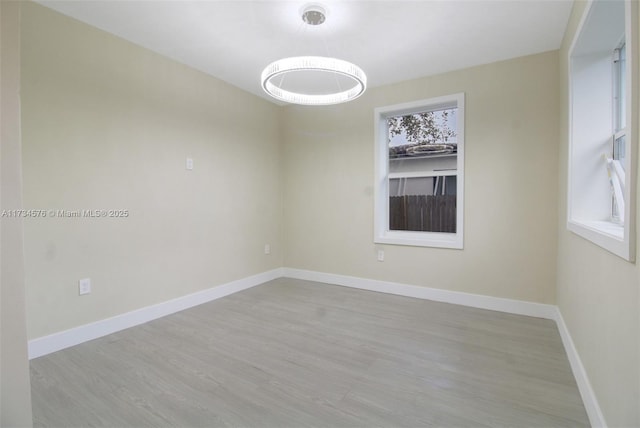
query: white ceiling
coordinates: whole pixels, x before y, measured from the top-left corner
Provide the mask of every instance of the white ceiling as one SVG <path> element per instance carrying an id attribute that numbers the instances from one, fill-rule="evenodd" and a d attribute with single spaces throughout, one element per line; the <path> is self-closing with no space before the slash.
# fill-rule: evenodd
<path id="1" fill-rule="evenodd" d="M 326 23 L 316 27 L 305 25 L 301 19 L 301 10 L 310 1 L 242 1 L 143 0 L 133 1 L 111 0 L 39 0 L 41 4 L 209 74 L 252 93 L 271 100 L 261 89 L 260 74 L 266 65 L 282 57 L 304 55 L 334 56 L 358 64 L 367 74 L 369 87 L 377 86 L 559 48 L 571 9 L 572 0 L 501 0 L 361 1 L 311 0 L 325 6 L 328 11 Z"/>

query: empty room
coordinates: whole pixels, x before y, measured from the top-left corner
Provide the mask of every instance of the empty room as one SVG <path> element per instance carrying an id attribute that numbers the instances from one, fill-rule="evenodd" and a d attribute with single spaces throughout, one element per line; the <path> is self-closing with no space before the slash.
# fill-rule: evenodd
<path id="1" fill-rule="evenodd" d="M 637 266 L 640 6 L 636 0 L 230 1 L 2 0 L 0 4 L 1 162 L 1 427 L 640 427 L 640 270 Z"/>

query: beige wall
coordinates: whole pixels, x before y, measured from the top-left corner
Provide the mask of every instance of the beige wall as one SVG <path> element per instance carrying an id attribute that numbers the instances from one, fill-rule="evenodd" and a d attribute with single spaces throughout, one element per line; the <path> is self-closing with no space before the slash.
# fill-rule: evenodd
<path id="1" fill-rule="evenodd" d="M 535 55 L 372 89 L 356 102 L 327 108 L 293 106 L 280 108 L 196 71 L 32 3 L 22 3 L 22 67 L 24 206 L 37 209 L 129 209 L 128 219 L 31 218 L 24 223 L 25 241 L 28 336 L 34 338 L 112 316 L 281 266 L 363 277 L 543 303 L 558 303 L 610 426 L 639 426 L 640 269 L 566 231 L 567 96 L 566 67 L 567 47 L 584 4 L 578 1 L 561 51 Z M 373 108 L 459 92 L 466 93 L 465 249 L 461 251 L 373 244 Z M 79 298 L 76 281 L 86 276 L 93 280 L 93 293 Z M 185 171 L 185 157 L 194 158 L 195 171 Z M 385 249 L 386 262 L 376 261 L 377 249 Z M 4 256 L 3 252 L 3 330 L 5 323 Z M 271 244 L 272 255 L 262 254 L 265 243 Z"/>
<path id="2" fill-rule="evenodd" d="M 0 302 L 0 426 L 5 427 L 30 426 L 32 422 L 29 371 L 27 357 L 27 342 L 25 300 L 23 243 L 23 222 L 21 218 L 9 218 L 3 216 L 0 222 L 1 285 Z M 14 210 L 22 208 L 20 110 L 19 92 L 20 84 L 20 7 L 18 2 L 1 1 L 0 6 L 0 94 L 1 106 L 0 123 L 1 135 L 0 158 L 1 185 L 0 210 Z"/>
<path id="3" fill-rule="evenodd" d="M 131 213 L 127 219 L 63 218 L 28 219 L 25 223 L 25 239 L 28 334 L 30 339 L 96 321 L 282 266 L 281 225 L 280 108 L 223 82 L 35 4 L 22 3 L 22 80 L 24 168 L 24 206 L 31 209 L 127 209 Z M 78 297 L 78 279 L 91 277 L 93 293 Z M 194 158 L 195 170 L 185 170 L 186 157 Z M 271 243 L 272 255 L 264 255 L 264 244 Z"/>
<path id="4" fill-rule="evenodd" d="M 285 217 L 285 266 L 289 267 L 420 285 L 444 289 L 544 303 L 555 303 L 556 224 L 557 212 L 558 59 L 557 51 L 477 67 L 368 90 L 364 96 L 352 103 L 327 108 L 287 107 L 284 119 Z M 373 109 L 377 107 L 450 94 L 466 93 L 465 106 L 465 240 L 464 251 L 374 244 L 373 233 L 374 130 Z M 376 261 L 377 249 L 385 249 L 385 262 Z"/>
<path id="5" fill-rule="evenodd" d="M 558 199 L 559 203 L 558 224 L 559 247 L 558 253 L 557 296 L 558 304 L 585 368 L 608 425 L 612 427 L 623 427 L 640 426 L 640 271 L 637 264 L 630 263 L 569 232 L 566 227 L 567 206 L 566 202 L 568 149 L 568 51 L 586 4 L 576 1 L 560 54 L 561 110 Z M 638 27 L 638 16 L 634 20 L 634 27 Z M 633 74 L 639 76 L 637 68 Z"/>

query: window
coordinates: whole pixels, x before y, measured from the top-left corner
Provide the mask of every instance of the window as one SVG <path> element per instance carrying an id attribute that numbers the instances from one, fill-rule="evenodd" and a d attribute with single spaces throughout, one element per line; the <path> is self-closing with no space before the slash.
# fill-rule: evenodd
<path id="1" fill-rule="evenodd" d="M 375 181 L 375 221 L 374 242 L 381 243 L 462 249 L 463 245 L 464 119 L 464 93 L 375 109 L 375 150 L 376 156 Z"/>
<path id="2" fill-rule="evenodd" d="M 613 93 L 613 131 L 611 153 L 611 157 L 607 157 L 607 171 L 611 184 L 612 197 L 611 208 L 611 218 L 612 222 L 624 225 L 625 203 L 624 193 L 625 181 L 625 173 L 626 117 L 625 93 L 626 83 L 626 45 L 622 41 L 622 45 L 613 51 L 613 78 L 614 82 Z"/>
<path id="3" fill-rule="evenodd" d="M 616 0 L 594 0 L 586 9 L 569 54 L 570 110 L 570 135 L 568 189 L 568 229 L 604 248 L 630 261 L 635 259 L 634 223 L 635 183 L 626 177 L 636 176 L 630 173 L 637 166 L 631 155 L 637 151 L 631 135 L 637 135 L 637 95 L 631 91 L 638 84 L 632 81 L 630 54 L 633 50 L 629 43 L 632 39 L 631 28 L 627 21 L 635 2 Z"/>

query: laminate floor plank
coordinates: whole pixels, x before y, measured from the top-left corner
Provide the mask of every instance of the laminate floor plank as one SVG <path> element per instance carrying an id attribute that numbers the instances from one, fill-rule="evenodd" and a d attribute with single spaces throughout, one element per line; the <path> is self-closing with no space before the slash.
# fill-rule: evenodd
<path id="1" fill-rule="evenodd" d="M 547 320 L 284 278 L 129 329 L 30 361 L 34 425 L 45 427 L 478 427 L 571 427 L 590 426 L 555 323 Z"/>

